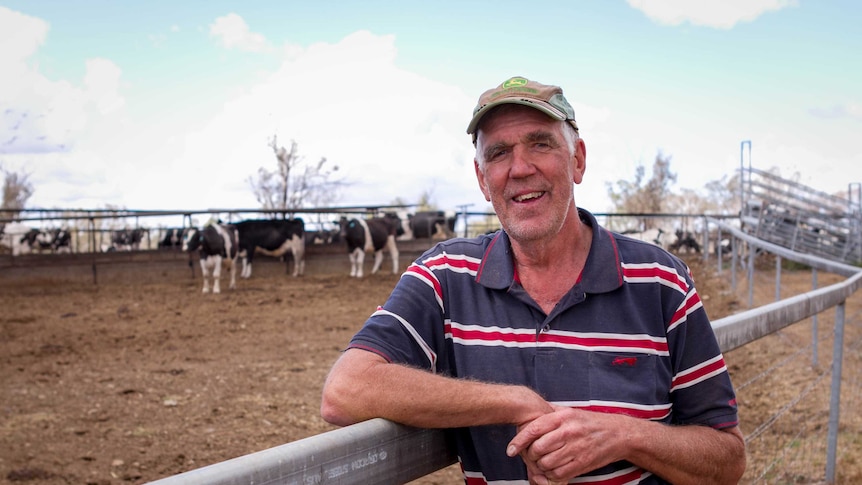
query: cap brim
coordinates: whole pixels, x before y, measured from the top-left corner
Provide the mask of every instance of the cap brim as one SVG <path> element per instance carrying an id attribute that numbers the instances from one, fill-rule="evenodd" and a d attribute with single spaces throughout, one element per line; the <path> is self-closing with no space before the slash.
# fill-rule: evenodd
<path id="1" fill-rule="evenodd" d="M 560 121 L 565 121 L 567 118 L 566 114 L 555 108 L 549 104 L 535 100 L 523 98 L 508 98 L 492 102 L 484 106 L 474 115 L 467 128 L 467 134 L 474 134 L 477 130 L 479 124 L 483 117 L 495 107 L 505 104 L 517 104 L 527 106 L 541 111 L 551 117 Z"/>

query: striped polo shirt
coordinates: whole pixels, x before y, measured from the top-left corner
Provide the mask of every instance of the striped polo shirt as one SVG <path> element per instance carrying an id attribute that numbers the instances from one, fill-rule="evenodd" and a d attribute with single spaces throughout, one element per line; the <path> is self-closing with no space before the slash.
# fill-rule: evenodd
<path id="1" fill-rule="evenodd" d="M 385 304 L 372 314 L 348 345 L 377 353 L 388 361 L 423 368 L 442 375 L 530 387 L 551 403 L 599 412 L 618 413 L 669 424 L 699 424 L 721 429 L 738 424 L 735 396 L 723 357 L 687 266 L 680 259 L 657 246 L 604 230 L 591 213 L 579 208 L 580 218 L 593 228 L 592 245 L 581 277 L 547 316 L 517 282 L 509 239 L 504 230 L 470 239 L 456 238 L 441 242 L 423 254 L 404 273 Z M 520 457 L 508 458 L 504 450 L 517 431 L 510 424 L 453 429 L 459 458 L 468 484 L 527 483 L 526 469 Z M 591 472 L 584 480 L 591 484 L 666 483 L 651 473 L 624 461 Z"/>

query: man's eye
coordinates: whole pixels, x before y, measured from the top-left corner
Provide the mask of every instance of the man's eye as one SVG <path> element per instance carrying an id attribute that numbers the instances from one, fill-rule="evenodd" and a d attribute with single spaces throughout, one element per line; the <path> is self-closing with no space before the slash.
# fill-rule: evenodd
<path id="1" fill-rule="evenodd" d="M 493 160 L 501 158 L 507 154 L 509 150 L 503 149 L 499 149 L 490 153 L 489 157 L 489 160 Z"/>

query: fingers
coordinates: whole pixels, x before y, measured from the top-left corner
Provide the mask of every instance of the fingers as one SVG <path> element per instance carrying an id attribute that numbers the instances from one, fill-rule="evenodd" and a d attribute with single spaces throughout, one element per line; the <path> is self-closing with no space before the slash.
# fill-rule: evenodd
<path id="1" fill-rule="evenodd" d="M 516 450 L 521 457 L 527 467 L 529 482 L 534 485 L 556 485 L 568 483 L 559 479 L 560 475 L 555 473 L 559 460 L 568 461 L 560 454 L 564 445 L 553 432 L 556 428 L 553 424 L 543 425 L 539 423 L 534 425 L 532 424 L 522 429 L 510 443 L 507 452 Z"/>
<path id="2" fill-rule="evenodd" d="M 509 457 L 514 457 L 521 453 L 534 443 L 537 439 L 541 438 L 550 432 L 558 428 L 559 424 L 557 420 L 547 418 L 553 414 L 549 414 L 540 417 L 534 420 L 519 430 L 515 437 L 511 440 L 507 448 L 506 452 Z"/>
<path id="3" fill-rule="evenodd" d="M 577 452 L 575 447 L 567 446 L 571 440 L 579 441 L 583 438 L 576 430 L 581 428 L 577 425 L 578 417 L 570 408 L 555 407 L 555 412 L 541 416 L 522 427 L 510 442 L 507 448 L 507 453 L 510 457 L 520 455 L 527 467 L 531 485 L 555 485 L 567 483 L 563 478 L 576 475 L 579 470 L 574 464 L 571 454 Z"/>

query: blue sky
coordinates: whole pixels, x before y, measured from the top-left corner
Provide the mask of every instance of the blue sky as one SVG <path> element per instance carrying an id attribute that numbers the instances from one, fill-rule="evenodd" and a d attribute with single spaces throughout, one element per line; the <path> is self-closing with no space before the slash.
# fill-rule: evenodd
<path id="1" fill-rule="evenodd" d="M 260 167 L 275 168 L 275 158 L 267 140 L 275 133 L 281 146 L 295 140 L 308 161 L 326 157 L 350 183 L 337 205 L 389 204 L 397 197 L 412 203 L 427 191 L 440 208 L 487 210 L 475 180 L 470 139 L 464 130 L 478 95 L 515 74 L 562 87 L 576 111 L 588 154 L 585 182 L 576 188 L 577 205 L 599 212 L 609 210 L 606 183 L 632 178 L 639 163 L 650 167 L 658 151 L 672 157 L 671 169 L 678 174 L 677 188 L 698 189 L 739 169 L 741 141 L 751 140 L 753 166 L 764 169 L 778 167 L 782 175 L 830 193 L 845 193 L 849 182 L 862 182 L 862 119 L 861 6 L 853 1 L 771 0 L 632 0 L 383 2 L 287 1 L 204 2 L 34 1 L 0 2 L 0 99 L 0 167 L 28 173 L 35 188 L 29 207 L 62 208 L 196 209 L 258 206 L 248 181 Z"/>

